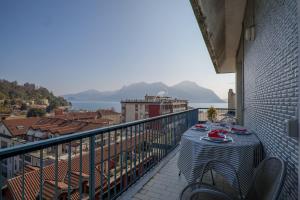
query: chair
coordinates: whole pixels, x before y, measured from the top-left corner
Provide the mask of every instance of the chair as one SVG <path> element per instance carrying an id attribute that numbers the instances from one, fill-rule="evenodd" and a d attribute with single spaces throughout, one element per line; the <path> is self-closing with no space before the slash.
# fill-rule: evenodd
<path id="1" fill-rule="evenodd" d="M 192 183 L 194 184 L 190 184 L 189 187 L 186 187 L 181 194 L 180 200 L 196 200 L 200 199 L 209 200 L 232 200 L 232 198 L 228 195 L 225 193 L 221 191 L 216 188 L 204 183 L 200 184 L 201 183 Z"/>
<path id="2" fill-rule="evenodd" d="M 180 200 L 199 200 L 220 199 L 229 200 L 238 199 L 238 196 L 232 196 L 231 194 L 227 194 L 223 191 L 214 186 L 215 184 L 215 179 L 212 171 L 216 172 L 223 175 L 225 175 L 221 173 L 225 172 L 228 176 L 228 173 L 231 177 L 235 177 L 236 183 L 232 189 L 236 191 L 235 193 L 237 193 L 241 196 L 242 194 L 238 175 L 237 174 L 234 167 L 230 164 L 224 161 L 216 160 L 210 160 L 204 165 L 200 178 L 199 182 L 193 183 L 185 187 L 180 196 Z M 203 182 L 204 175 L 208 172 L 210 172 L 210 174 L 212 181 L 212 185 L 207 184 Z"/>
<path id="3" fill-rule="evenodd" d="M 283 182 L 285 175 L 285 165 L 283 161 L 279 158 L 273 157 L 269 157 L 262 161 L 258 167 L 257 171 L 256 172 L 252 183 L 248 193 L 247 194 L 245 199 L 250 200 L 254 199 L 265 200 L 274 200 L 278 199 L 279 196 L 282 188 Z"/>
<path id="4" fill-rule="evenodd" d="M 284 162 L 280 159 L 275 157 L 269 157 L 262 161 L 258 167 L 255 174 L 249 190 L 244 199 L 242 195 L 238 176 L 236 172 L 232 166 L 226 162 L 214 160 L 209 161 L 204 167 L 203 171 L 200 177 L 200 181 L 195 183 L 190 184 L 184 188 L 180 196 L 180 200 L 199 200 L 203 199 L 207 200 L 214 199 L 233 199 L 256 200 L 274 200 L 278 199 L 282 186 L 285 175 L 285 166 Z M 226 193 L 211 185 L 205 184 L 202 181 L 204 174 L 209 170 L 220 171 L 220 167 L 227 173 L 232 173 L 232 176 L 236 176 L 236 187 L 239 195 L 233 196 Z"/>

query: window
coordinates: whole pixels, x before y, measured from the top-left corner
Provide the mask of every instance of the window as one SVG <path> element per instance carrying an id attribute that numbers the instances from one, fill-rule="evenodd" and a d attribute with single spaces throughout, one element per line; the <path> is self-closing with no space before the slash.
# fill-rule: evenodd
<path id="1" fill-rule="evenodd" d="M 7 178 L 7 168 L 6 167 L 2 167 L 2 176 L 6 178 Z"/>
<path id="2" fill-rule="evenodd" d="M 7 159 L 5 159 L 1 161 L 3 163 L 1 164 L 7 165 Z"/>
<path id="3" fill-rule="evenodd" d="M 7 142 L 1 140 L 1 148 L 7 148 L 8 145 Z"/>
<path id="4" fill-rule="evenodd" d="M 24 129 L 24 126 L 23 125 L 19 125 L 15 127 L 20 130 Z"/>
<path id="5" fill-rule="evenodd" d="M 26 162 L 32 163 L 31 162 L 31 156 L 25 155 L 25 158 L 24 158 Z"/>

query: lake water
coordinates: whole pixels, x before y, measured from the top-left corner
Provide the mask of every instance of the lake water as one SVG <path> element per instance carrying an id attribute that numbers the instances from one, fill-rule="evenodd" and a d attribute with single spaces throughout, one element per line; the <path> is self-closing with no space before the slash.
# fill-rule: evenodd
<path id="1" fill-rule="evenodd" d="M 107 109 L 114 108 L 117 112 L 121 112 L 121 106 L 120 102 L 116 102 L 98 101 L 71 101 L 72 105 L 71 109 L 74 110 L 84 110 L 95 111 L 98 109 Z M 216 108 L 227 108 L 229 104 L 225 103 L 191 103 L 190 101 L 189 106 L 196 108 L 206 108 L 212 106 Z"/>

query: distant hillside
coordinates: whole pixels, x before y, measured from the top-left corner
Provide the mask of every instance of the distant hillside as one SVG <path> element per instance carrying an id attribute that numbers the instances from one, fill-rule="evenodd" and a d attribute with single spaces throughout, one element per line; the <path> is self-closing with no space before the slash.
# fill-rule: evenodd
<path id="1" fill-rule="evenodd" d="M 62 97 L 56 97 L 53 93 L 48 91 L 49 90 L 43 87 L 38 87 L 37 88 L 35 84 L 27 83 L 23 84 L 25 85 L 19 85 L 16 81 L 10 82 L 6 80 L 1 80 L 0 78 L 0 100 L 14 100 L 29 101 L 33 100 L 37 102 L 42 99 L 48 99 L 49 103 L 58 106 L 65 106 L 69 105 L 68 101 L 66 100 Z"/>
<path id="2" fill-rule="evenodd" d="M 162 94 L 175 98 L 186 99 L 191 102 L 208 103 L 223 103 L 224 101 L 219 98 L 212 90 L 205 88 L 201 87 L 195 83 L 189 81 L 185 81 L 180 83 L 173 86 L 167 86 L 166 84 L 159 82 L 154 83 L 150 83 L 141 82 L 122 87 L 121 89 L 114 91 L 105 92 L 101 92 L 96 90 L 90 90 L 74 94 L 63 95 L 67 100 L 74 101 L 120 101 L 121 99 L 144 98 L 145 94 L 151 95 L 155 95 Z"/>

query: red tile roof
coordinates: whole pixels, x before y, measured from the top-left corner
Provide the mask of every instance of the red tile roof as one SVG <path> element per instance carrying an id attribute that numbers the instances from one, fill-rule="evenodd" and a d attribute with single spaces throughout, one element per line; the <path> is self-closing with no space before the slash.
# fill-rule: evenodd
<path id="1" fill-rule="evenodd" d="M 34 200 L 37 196 L 39 192 L 39 180 L 40 172 L 39 168 L 24 174 L 25 186 L 25 199 Z M 43 182 L 44 186 L 43 191 L 46 192 L 43 197 L 50 199 L 54 197 L 55 186 L 53 188 L 53 183 L 55 180 L 55 166 L 56 165 L 52 164 L 43 168 Z M 77 194 L 74 190 L 78 188 L 79 179 L 80 163 L 80 156 L 75 156 L 71 161 L 71 185 L 74 196 L 71 199 L 79 199 L 79 195 L 77 198 Z M 63 192 L 67 186 L 66 185 L 68 182 L 68 162 L 64 160 L 60 160 L 58 163 L 58 180 L 59 185 L 58 187 L 61 192 Z M 8 180 L 8 187 L 14 199 L 18 200 L 22 200 L 22 176 L 20 175 Z M 101 152 L 101 148 L 97 148 L 95 151 L 95 187 L 96 189 L 100 187 L 100 182 Z M 89 160 L 89 153 L 84 152 L 82 156 L 82 169 L 83 183 L 88 181 L 90 163 Z M 127 141 L 127 149 L 129 150 L 134 147 L 135 141 L 134 135 L 132 138 L 127 140 L 122 143 L 124 149 Z M 108 146 L 103 147 L 103 159 L 104 161 L 108 159 Z M 110 156 L 113 157 L 115 153 L 114 150 L 115 145 L 111 143 L 110 150 Z M 120 143 L 116 143 L 116 155 L 118 155 L 121 148 Z M 136 144 L 140 143 L 137 136 Z M 104 178 L 104 184 L 105 186 L 106 182 Z M 151 138 L 148 135 L 147 138 Z"/>
<path id="2" fill-rule="evenodd" d="M 96 119 L 101 118 L 101 114 L 98 112 L 68 112 L 70 113 L 66 113 L 61 115 L 56 115 L 55 118 L 58 118 L 68 120 L 81 120 L 92 119 Z"/>
<path id="3" fill-rule="evenodd" d="M 68 120 L 57 118 L 42 118 L 35 124 L 31 126 L 31 129 L 36 130 L 40 130 L 40 131 L 49 133 L 62 135 L 66 134 L 70 134 L 76 132 L 84 131 L 93 129 L 98 128 L 109 125 L 110 120 L 102 119 L 86 120 L 88 121 L 80 120 Z"/>
<path id="4" fill-rule="evenodd" d="M 111 109 L 101 109 L 96 112 L 99 112 L 102 116 L 103 117 L 106 115 L 119 115 L 121 114 Z"/>
<path id="5" fill-rule="evenodd" d="M 37 117 L 30 117 L 32 118 L 16 119 L 11 119 L 3 120 L 2 122 L 9 131 L 13 137 L 20 136 L 22 136 L 26 134 L 28 129 L 38 121 L 41 119 Z"/>

